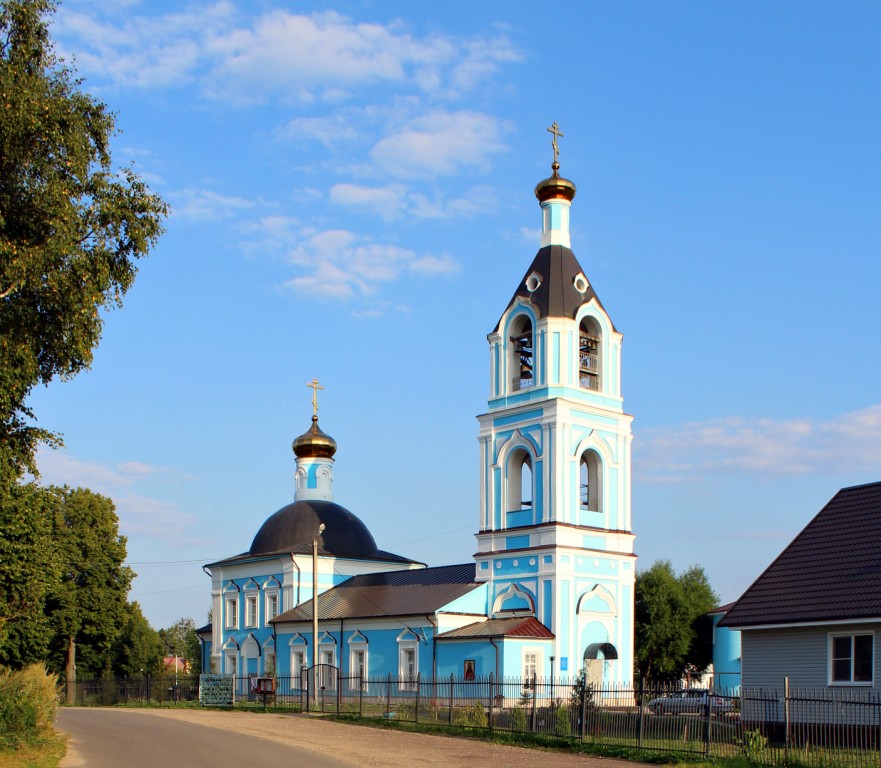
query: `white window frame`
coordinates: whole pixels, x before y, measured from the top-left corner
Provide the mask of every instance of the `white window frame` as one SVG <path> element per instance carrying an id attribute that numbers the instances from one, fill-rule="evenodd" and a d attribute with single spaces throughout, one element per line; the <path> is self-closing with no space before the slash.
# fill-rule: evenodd
<path id="1" fill-rule="evenodd" d="M 402 638 L 398 637 L 398 643 L 399 647 L 398 656 L 399 690 L 404 691 L 417 691 L 419 671 L 419 643 L 417 639 Z M 412 654 L 413 669 L 411 676 L 407 669 L 407 657 Z"/>
<path id="2" fill-rule="evenodd" d="M 366 639 L 360 632 L 357 632 L 348 639 L 349 651 L 349 691 L 355 691 L 362 690 L 366 691 L 368 687 L 367 682 L 368 681 L 369 669 L 368 665 L 369 661 L 368 647 Z M 360 672 L 360 685 L 356 677 L 357 673 L 356 666 L 356 654 L 363 654 L 362 659 L 362 668 Z"/>
<path id="3" fill-rule="evenodd" d="M 319 687 L 324 687 L 325 690 L 332 691 L 336 691 L 336 675 L 331 672 L 327 667 L 332 667 L 337 668 L 336 657 L 336 644 L 326 643 L 319 643 L 319 652 L 318 656 L 319 670 Z"/>
<path id="4" fill-rule="evenodd" d="M 224 652 L 224 670 L 225 674 L 231 674 L 235 679 L 238 675 L 238 651 L 234 649 L 229 649 Z"/>
<path id="5" fill-rule="evenodd" d="M 265 622 L 268 625 L 270 621 L 281 613 L 281 597 L 280 592 L 276 589 L 265 592 L 265 604 L 264 608 Z"/>
<path id="6" fill-rule="evenodd" d="M 870 631 L 866 632 L 854 631 L 845 633 L 829 633 L 828 638 L 827 654 L 828 662 L 828 685 L 833 686 L 864 687 L 870 687 L 874 685 L 875 667 L 875 647 L 874 632 Z M 854 680 L 856 649 L 856 638 L 864 638 L 869 637 L 871 644 L 870 679 L 866 680 Z M 835 679 L 835 664 L 836 658 L 834 654 L 835 640 L 849 639 L 849 677 L 845 679 Z M 843 655 L 839 660 L 844 660 Z"/>
<path id="7" fill-rule="evenodd" d="M 307 650 L 306 646 L 299 644 L 292 647 L 290 653 L 291 689 L 299 690 L 303 688 L 303 671 L 308 669 Z"/>
<path id="8" fill-rule="evenodd" d="M 258 598 L 257 594 L 245 594 L 245 622 L 244 626 L 248 628 L 257 628 L 259 621 L 258 602 Z"/>
<path id="9" fill-rule="evenodd" d="M 542 677 L 543 667 L 543 649 L 535 647 L 525 647 L 522 649 L 521 660 L 524 683 L 531 686 L 533 678 L 533 672 L 537 679 Z M 534 656 L 534 661 L 530 662 L 528 657 Z"/>
<path id="10" fill-rule="evenodd" d="M 239 625 L 238 606 L 238 594 L 226 594 L 224 601 L 224 628 L 232 630 L 238 629 Z"/>

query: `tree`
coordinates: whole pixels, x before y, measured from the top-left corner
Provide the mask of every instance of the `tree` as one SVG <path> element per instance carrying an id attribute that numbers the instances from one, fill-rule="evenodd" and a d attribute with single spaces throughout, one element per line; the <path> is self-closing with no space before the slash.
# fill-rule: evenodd
<path id="1" fill-rule="evenodd" d="M 55 57 L 45 18 L 55 10 L 54 0 L 1 0 L 0 5 L 0 481 L 11 485 L 25 469 L 33 470 L 34 453 L 39 442 L 59 440 L 56 435 L 35 426 L 25 400 L 33 388 L 57 377 L 68 378 L 88 367 L 102 330 L 101 309 L 118 305 L 135 278 L 137 258 L 146 255 L 159 236 L 167 205 L 149 191 L 131 168 L 115 169 L 110 155 L 110 139 L 115 133 L 115 118 L 105 105 L 81 90 L 72 70 Z"/>
<path id="2" fill-rule="evenodd" d="M 190 618 L 181 618 L 169 628 L 159 630 L 166 656 L 172 656 L 184 660 L 188 674 L 201 674 L 201 645 L 197 634 L 194 620 Z"/>
<path id="3" fill-rule="evenodd" d="M 635 634 L 636 656 L 639 673 L 645 683 L 654 684 L 672 683 L 680 680 L 689 666 L 699 672 L 705 670 L 712 658 L 701 638 L 702 618 L 718 603 L 718 596 L 713 591 L 702 568 L 693 566 L 677 577 L 669 561 L 657 561 L 646 571 L 637 574 L 635 593 Z"/>
<path id="4" fill-rule="evenodd" d="M 53 521 L 53 538 L 61 570 L 59 582 L 46 601 L 46 612 L 55 631 L 52 643 L 50 663 L 56 671 L 65 670 L 67 681 L 75 681 L 78 666 L 85 674 L 96 675 L 111 667 L 113 649 L 127 617 L 127 594 L 134 574 L 124 563 L 126 555 L 126 539 L 118 534 L 118 521 L 112 500 L 85 489 L 70 489 L 65 487 L 52 489 L 56 499 Z"/>
<path id="5" fill-rule="evenodd" d="M 159 633 L 152 627 L 144 616 L 138 603 L 134 602 L 126 605 L 127 617 L 115 646 L 114 655 L 113 671 L 117 674 L 137 677 L 147 674 L 156 674 L 162 671 L 163 646 Z"/>
<path id="6" fill-rule="evenodd" d="M 52 543 L 51 512 L 54 502 L 53 494 L 32 483 L 0 488 L 0 664 L 17 669 L 45 659 L 51 635 L 50 624 L 44 612 L 45 597 L 57 582 L 58 568 Z"/>

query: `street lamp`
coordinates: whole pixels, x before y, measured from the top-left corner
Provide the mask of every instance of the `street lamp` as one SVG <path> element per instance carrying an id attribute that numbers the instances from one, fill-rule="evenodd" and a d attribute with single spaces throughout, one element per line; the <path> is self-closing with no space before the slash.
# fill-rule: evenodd
<path id="1" fill-rule="evenodd" d="M 317 564 L 318 556 L 318 539 L 325 530 L 325 526 L 322 522 L 319 526 L 317 534 L 312 543 L 313 598 L 313 637 L 312 660 L 312 669 L 313 701 L 317 706 L 318 700 L 318 585 Z"/>

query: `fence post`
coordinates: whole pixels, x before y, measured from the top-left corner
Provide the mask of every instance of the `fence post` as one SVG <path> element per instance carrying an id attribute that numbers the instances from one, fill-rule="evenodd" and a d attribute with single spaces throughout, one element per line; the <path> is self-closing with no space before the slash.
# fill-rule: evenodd
<path id="1" fill-rule="evenodd" d="M 451 672 L 450 677 L 449 709 L 448 713 L 449 725 L 452 725 L 453 721 L 453 699 L 454 677 L 454 673 Z"/>
<path id="2" fill-rule="evenodd" d="M 645 699 L 644 684 L 644 678 L 640 677 L 638 693 L 638 741 L 637 748 L 642 749 L 644 730 L 644 703 Z"/>
<path id="3" fill-rule="evenodd" d="M 364 682 L 363 674 L 359 676 L 359 717 L 363 718 L 363 696 L 365 681 Z"/>
<path id="4" fill-rule="evenodd" d="M 584 732 L 587 727 L 587 675 L 582 672 L 581 683 L 581 720 L 580 727 L 578 730 L 578 736 L 582 744 L 584 744 Z"/>
<path id="5" fill-rule="evenodd" d="M 534 732 L 535 730 L 536 702 L 538 694 L 537 685 L 537 673 L 533 673 L 532 688 L 533 692 L 531 713 L 530 720 L 530 731 Z"/>
<path id="6" fill-rule="evenodd" d="M 704 744 L 705 754 L 708 758 L 710 755 L 711 741 L 711 724 L 713 704 L 713 692 L 708 690 L 707 695 L 705 709 L 705 723 Z"/>
<path id="7" fill-rule="evenodd" d="M 495 702 L 494 683 L 494 676 L 491 672 L 489 679 L 489 717 L 488 726 L 490 733 L 493 731 L 494 707 Z"/>
<path id="8" fill-rule="evenodd" d="M 341 698 L 342 692 L 342 679 L 341 668 L 340 666 L 337 670 L 336 703 L 336 714 L 339 715 L 340 713 Z"/>
<path id="9" fill-rule="evenodd" d="M 390 717 L 390 707 L 391 685 L 391 673 L 389 672 L 387 676 L 386 707 L 386 718 Z"/>
<path id="10" fill-rule="evenodd" d="M 785 730 L 784 737 L 785 759 L 786 764 L 789 764 L 790 754 L 790 678 L 787 675 L 784 679 L 784 710 Z"/>
<path id="11" fill-rule="evenodd" d="M 420 690 L 421 688 L 421 672 L 418 672 L 416 680 L 416 689 L 415 710 L 414 715 L 416 724 L 420 723 L 419 722 Z"/>

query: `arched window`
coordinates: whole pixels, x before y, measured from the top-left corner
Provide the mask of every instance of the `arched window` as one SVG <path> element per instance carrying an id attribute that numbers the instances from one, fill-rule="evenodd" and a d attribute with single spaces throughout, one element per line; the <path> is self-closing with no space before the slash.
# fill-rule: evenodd
<path id="1" fill-rule="evenodd" d="M 508 359 L 509 363 L 508 368 L 512 391 L 518 391 L 530 388 L 535 385 L 535 379 L 533 335 L 533 327 L 530 318 L 525 315 L 519 315 L 512 324 Z"/>
<path id="2" fill-rule="evenodd" d="M 601 329 L 594 318 L 587 317 L 581 321 L 579 328 L 579 382 L 582 387 L 596 391 L 601 391 Z"/>
<path id="3" fill-rule="evenodd" d="M 524 509 L 532 509 L 533 485 L 532 460 L 530 454 L 525 450 L 521 449 L 513 453 L 509 461 L 508 484 L 508 497 L 507 512 L 518 512 Z"/>
<path id="4" fill-rule="evenodd" d="M 582 454 L 580 465 L 580 505 L 583 510 L 596 511 L 602 511 L 602 465 L 600 457 L 595 451 L 590 450 Z"/>

